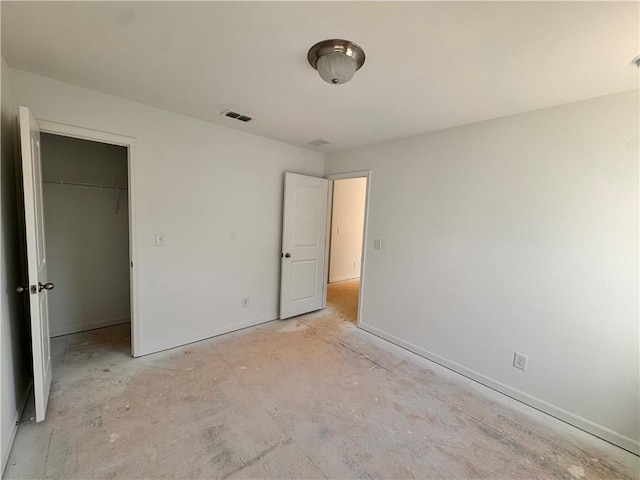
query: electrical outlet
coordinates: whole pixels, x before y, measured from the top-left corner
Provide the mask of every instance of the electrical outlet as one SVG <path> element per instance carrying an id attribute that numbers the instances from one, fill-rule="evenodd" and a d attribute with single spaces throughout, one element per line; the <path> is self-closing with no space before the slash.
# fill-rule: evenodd
<path id="1" fill-rule="evenodd" d="M 244 297 L 243 299 L 242 297 L 242 307 L 245 308 L 249 307 L 249 299 L 248 297 Z"/>
<path id="2" fill-rule="evenodd" d="M 525 371 L 527 370 L 527 363 L 528 357 L 525 355 L 518 352 L 514 352 L 514 356 L 513 365 L 514 367 L 522 370 Z"/>

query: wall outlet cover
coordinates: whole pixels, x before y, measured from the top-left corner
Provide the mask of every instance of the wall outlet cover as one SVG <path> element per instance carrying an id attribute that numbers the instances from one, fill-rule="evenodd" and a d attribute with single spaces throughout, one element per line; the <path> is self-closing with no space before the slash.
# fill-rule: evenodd
<path id="1" fill-rule="evenodd" d="M 514 356 L 513 365 L 514 367 L 522 370 L 525 371 L 527 370 L 527 364 L 528 358 L 527 356 L 523 354 L 518 352 L 514 352 Z"/>

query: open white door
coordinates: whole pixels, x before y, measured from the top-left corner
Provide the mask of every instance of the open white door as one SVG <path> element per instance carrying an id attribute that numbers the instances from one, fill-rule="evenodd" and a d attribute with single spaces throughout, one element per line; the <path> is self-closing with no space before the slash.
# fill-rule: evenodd
<path id="1" fill-rule="evenodd" d="M 290 173 L 285 173 L 285 182 L 283 221 L 280 312 L 280 318 L 283 319 L 323 308 L 325 283 L 324 274 L 325 252 L 326 244 L 325 239 L 326 231 L 328 192 L 328 180 L 320 178 Z"/>
<path id="2" fill-rule="evenodd" d="M 53 284 L 47 282 L 47 268 L 45 248 L 40 147 L 40 131 L 34 118 L 27 107 L 19 107 L 19 115 L 24 203 L 25 234 L 28 286 L 19 288 L 29 295 L 33 366 L 36 422 L 44 421 L 52 378 L 48 309 L 48 290 L 53 289 Z"/>

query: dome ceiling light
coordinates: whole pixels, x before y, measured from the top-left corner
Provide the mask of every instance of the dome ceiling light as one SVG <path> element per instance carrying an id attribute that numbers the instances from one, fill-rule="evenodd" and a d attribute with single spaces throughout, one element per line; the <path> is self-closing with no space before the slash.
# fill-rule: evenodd
<path id="1" fill-rule="evenodd" d="M 357 70 L 361 68 L 365 61 L 365 54 L 362 48 L 356 44 L 347 40 L 337 39 L 332 39 L 319 42 L 310 48 L 307 57 L 310 65 L 317 70 L 322 79 L 331 84 L 337 85 L 345 83 L 349 81 Z"/>

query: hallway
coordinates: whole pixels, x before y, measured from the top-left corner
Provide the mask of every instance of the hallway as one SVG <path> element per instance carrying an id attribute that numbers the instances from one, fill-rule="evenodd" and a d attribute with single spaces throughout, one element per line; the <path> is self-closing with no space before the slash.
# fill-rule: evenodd
<path id="1" fill-rule="evenodd" d="M 354 279 L 337 282 L 327 284 L 327 307 L 331 309 L 338 315 L 342 316 L 346 320 L 356 325 L 357 321 L 358 303 L 359 288 L 360 284 L 360 279 Z"/>

